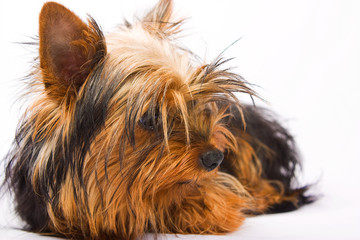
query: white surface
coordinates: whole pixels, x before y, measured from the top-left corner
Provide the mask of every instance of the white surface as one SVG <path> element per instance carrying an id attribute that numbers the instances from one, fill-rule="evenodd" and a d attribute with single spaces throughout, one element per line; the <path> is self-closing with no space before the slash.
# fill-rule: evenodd
<path id="1" fill-rule="evenodd" d="M 265 99 L 271 103 L 270 107 L 286 119 L 287 125 L 295 135 L 304 158 L 304 172 L 302 179 L 307 183 L 319 180 L 316 190 L 322 194 L 323 198 L 317 202 L 298 211 L 284 214 L 261 216 L 247 219 L 245 223 L 237 232 L 224 236 L 177 236 L 181 239 L 328 239 L 360 239 L 360 208 L 358 202 L 360 195 L 360 152 L 360 5 L 360 1 L 327 0 L 277 1 L 245 1 L 175 0 L 176 15 L 190 17 L 185 26 L 187 36 L 182 40 L 188 47 L 210 61 L 238 38 L 243 38 L 225 53 L 225 57 L 237 57 L 230 64 L 249 81 L 262 87 L 256 89 Z M 1 29 L 0 48 L 0 71 L 1 75 L 0 102 L 0 155 L 6 154 L 11 142 L 20 112 L 21 102 L 14 103 L 19 96 L 18 91 L 21 87 L 19 79 L 27 73 L 33 54 L 28 53 L 30 48 L 13 43 L 27 41 L 37 33 L 37 20 L 43 1 L 0 1 L 0 25 Z M 157 1 L 125 0 L 102 1 L 76 1 L 66 0 L 61 2 L 82 17 L 89 13 L 96 19 L 107 33 L 125 17 L 132 21 L 133 13 L 142 14 Z M 4 198 L 0 203 L 0 233 L 0 239 L 48 239 L 43 237 L 14 229 L 21 226 L 18 219 L 11 214 L 10 202 Z M 164 239 L 178 239 L 173 235 L 166 235 Z M 146 239 L 153 239 L 153 235 L 148 235 Z"/>

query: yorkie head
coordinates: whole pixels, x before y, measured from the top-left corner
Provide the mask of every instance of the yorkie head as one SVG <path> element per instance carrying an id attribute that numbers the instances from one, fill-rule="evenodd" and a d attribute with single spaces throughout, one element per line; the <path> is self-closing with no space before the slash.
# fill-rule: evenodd
<path id="1" fill-rule="evenodd" d="M 57 3 L 49 2 L 44 5 L 40 14 L 39 43 L 39 63 L 32 73 L 32 90 L 37 90 L 40 94 L 27 110 L 17 132 L 13 151 L 9 155 L 9 163 L 7 169 L 7 180 L 15 194 L 16 209 L 31 231 L 50 233 L 78 239 L 99 239 L 119 237 L 123 239 L 133 239 L 146 232 L 165 233 L 197 233 L 218 234 L 236 230 L 241 224 L 245 215 L 291 210 L 310 200 L 302 195 L 306 188 L 292 188 L 294 174 L 298 161 L 292 137 L 276 122 L 261 110 L 240 104 L 235 93 L 256 95 L 242 77 L 222 67 L 225 60 L 219 58 L 209 64 L 199 63 L 191 52 L 176 44 L 175 36 L 183 22 L 172 19 L 172 0 L 161 0 L 144 18 L 133 24 L 126 22 L 114 32 L 105 37 L 96 22 L 91 17 L 86 24 L 68 9 Z"/>

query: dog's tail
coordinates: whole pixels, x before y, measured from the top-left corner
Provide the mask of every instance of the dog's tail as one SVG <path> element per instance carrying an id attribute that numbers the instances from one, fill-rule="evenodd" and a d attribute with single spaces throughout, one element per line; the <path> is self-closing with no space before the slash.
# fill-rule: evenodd
<path id="1" fill-rule="evenodd" d="M 289 197 L 289 199 L 296 199 L 297 201 L 290 201 L 285 200 L 280 203 L 270 206 L 267 213 L 277 213 L 291 211 L 296 209 L 306 204 L 312 203 L 317 197 L 307 194 L 307 192 L 311 186 L 311 185 L 300 186 L 296 178 L 296 174 L 301 168 L 300 158 L 295 143 L 294 138 L 279 122 L 273 113 L 265 109 L 250 105 L 244 107 L 243 112 L 246 124 L 245 132 L 250 135 L 252 139 L 250 143 L 256 152 L 256 154 L 262 165 L 262 178 L 282 183 L 281 184 L 284 197 Z"/>

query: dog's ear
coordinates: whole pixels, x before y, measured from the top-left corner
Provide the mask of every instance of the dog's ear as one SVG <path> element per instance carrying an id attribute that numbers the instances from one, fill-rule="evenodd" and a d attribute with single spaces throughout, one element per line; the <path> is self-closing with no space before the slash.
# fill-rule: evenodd
<path id="1" fill-rule="evenodd" d="M 42 80 L 44 84 L 47 94 L 56 99 L 61 100 L 65 96 L 78 91 L 91 71 L 96 65 L 106 54 L 106 49 L 103 34 L 94 20 L 90 19 L 88 24 L 85 23 L 72 12 L 60 4 L 53 2 L 47 2 L 42 8 L 39 19 L 39 41 L 40 67 L 42 75 Z"/>
<path id="2" fill-rule="evenodd" d="M 149 32 L 163 36 L 175 34 L 175 33 L 179 32 L 179 28 L 183 20 L 175 21 L 172 19 L 173 7 L 173 0 L 160 0 L 151 11 L 144 17 L 142 21 L 143 25 Z"/>

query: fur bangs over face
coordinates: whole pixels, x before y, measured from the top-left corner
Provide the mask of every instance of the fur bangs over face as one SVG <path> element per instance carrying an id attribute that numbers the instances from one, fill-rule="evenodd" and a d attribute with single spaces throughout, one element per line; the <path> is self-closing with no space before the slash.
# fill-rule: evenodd
<path id="1" fill-rule="evenodd" d="M 61 5 L 51 2 L 45 4 L 40 14 L 39 65 L 33 76 L 34 82 L 41 82 L 43 92 L 27 110 L 17 132 L 13 151 L 8 155 L 9 161 L 6 171 L 6 179 L 15 194 L 17 211 L 27 224 L 29 230 L 55 234 L 76 239 L 135 239 L 148 231 L 158 233 L 195 233 L 218 234 L 236 230 L 242 222 L 245 214 L 257 214 L 266 212 L 269 207 L 286 202 L 295 208 L 306 187 L 297 189 L 290 187 L 298 161 L 293 145 L 293 140 L 280 125 L 275 125 L 269 120 L 259 120 L 262 115 L 240 104 L 235 93 L 244 93 L 252 97 L 257 95 L 241 77 L 222 66 L 228 61 L 219 58 L 209 64 L 199 64 L 191 52 L 176 45 L 173 39 L 183 21 L 172 21 L 172 0 L 162 0 L 140 21 L 134 24 L 126 23 L 115 32 L 105 38 L 93 18 L 86 24 L 73 13 Z M 285 160 L 277 160 L 270 147 L 282 146 Z M 267 142 L 263 143 L 258 128 L 265 130 Z"/>

